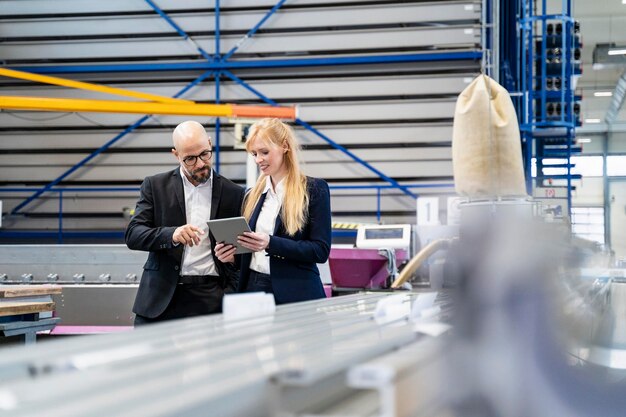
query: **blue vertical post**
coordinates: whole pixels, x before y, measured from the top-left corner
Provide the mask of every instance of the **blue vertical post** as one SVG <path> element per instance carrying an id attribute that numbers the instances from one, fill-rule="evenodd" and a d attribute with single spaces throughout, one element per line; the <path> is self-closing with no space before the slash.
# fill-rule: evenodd
<path id="1" fill-rule="evenodd" d="M 532 30 L 532 22 L 529 18 L 529 1 L 521 0 L 521 31 L 520 35 L 521 71 L 521 81 L 520 90 L 522 93 L 522 136 L 525 147 L 524 158 L 524 163 L 527 193 L 532 194 L 532 125 L 533 117 L 532 94 L 532 48 Z"/>
<path id="2" fill-rule="evenodd" d="M 570 94 L 572 89 L 571 81 L 572 73 L 572 60 L 570 40 L 573 25 L 569 18 L 565 18 L 562 24 L 563 29 L 561 43 L 562 58 L 561 74 L 562 84 L 561 99 L 563 120 L 572 127 L 566 128 L 566 140 L 567 158 L 566 160 L 567 172 L 566 176 L 567 180 L 567 213 L 569 218 L 571 218 L 571 213 L 572 199 L 571 192 L 572 184 L 571 161 L 571 144 L 573 140 L 575 122 L 572 117 L 573 111 L 573 96 Z M 561 14 L 565 14 L 569 17 L 569 8 L 566 3 L 570 1 L 562 0 Z"/>
<path id="3" fill-rule="evenodd" d="M 521 38 L 520 53 L 521 51 L 521 70 L 522 68 L 521 77 L 521 86 L 520 90 L 522 94 L 522 110 L 523 125 L 527 126 L 530 122 L 528 119 L 528 114 L 529 110 L 528 105 L 528 91 L 527 84 L 528 80 L 527 55 L 525 51 L 526 40 L 528 36 L 528 27 L 529 23 L 526 8 L 527 5 L 525 0 L 522 0 Z"/>
<path id="4" fill-rule="evenodd" d="M 215 142 L 214 147 L 215 151 L 215 168 L 216 172 L 220 173 L 220 144 L 221 120 L 218 115 L 215 122 Z M 215 76 L 215 96 L 216 104 L 220 104 L 220 85 L 221 71 L 216 71 Z"/>
<path id="5" fill-rule="evenodd" d="M 567 195 L 567 203 L 568 217 L 571 218 L 572 195 L 571 194 L 572 181 L 571 166 L 571 142 L 573 139 L 573 129 L 568 128 L 566 137 L 567 143 L 567 191 L 566 189 Z"/>
<path id="6" fill-rule="evenodd" d="M 220 0 L 216 0 L 215 5 L 215 59 L 219 62 L 221 61 L 220 52 L 221 54 L 220 41 Z M 221 119 L 216 116 L 215 127 L 215 142 L 214 146 L 215 152 L 215 169 L 218 174 L 220 171 L 220 160 L 221 128 Z M 220 85 L 221 71 L 217 70 L 215 74 L 215 94 L 216 104 L 220 104 Z"/>
<path id="7" fill-rule="evenodd" d="M 507 45 L 511 52 L 507 55 L 512 59 L 515 64 L 515 72 L 512 76 L 515 87 L 515 91 L 523 91 L 521 85 L 523 82 L 524 72 L 524 68 L 522 65 L 522 60 L 520 60 L 518 55 L 519 53 L 520 44 L 518 33 L 513 34 L 509 34 L 509 43 Z M 520 8 L 519 0 L 516 0 L 515 5 L 508 10 L 513 12 L 506 16 L 514 16 L 506 23 L 517 25 L 517 23 L 514 17 L 520 13 L 519 6 Z M 518 114 L 520 114 L 523 121 L 524 115 L 524 100 L 523 96 L 517 96 L 516 101 Z M 522 40 L 525 33 L 522 24 Z"/>
<path id="8" fill-rule="evenodd" d="M 533 21 L 531 18 L 533 11 L 533 1 L 529 0 L 527 5 L 526 16 L 528 18 L 527 23 L 527 36 L 525 40 L 527 42 L 528 58 L 524 52 L 524 55 L 527 60 L 526 89 L 525 89 L 528 102 L 528 118 L 531 125 L 533 125 L 534 116 L 536 112 L 534 107 L 535 103 L 532 96 L 534 88 L 533 65 L 533 61 L 535 53 L 533 38 L 534 38 Z M 530 131 L 528 146 L 530 150 L 530 155 L 532 155 L 532 137 L 534 126 Z M 531 162 L 529 161 L 527 166 L 531 167 Z"/>
<path id="9" fill-rule="evenodd" d="M 492 48 L 493 27 L 492 24 L 493 23 L 492 18 L 492 0 L 486 0 L 486 10 L 484 16 L 483 24 L 485 27 L 485 37 L 483 40 L 484 45 L 483 49 L 483 53 L 486 64 L 485 67 L 485 71 L 487 75 L 493 78 L 499 77 L 493 71 L 493 54 L 491 54 Z"/>
<path id="10" fill-rule="evenodd" d="M 540 18 L 538 21 L 541 26 L 541 32 L 539 36 L 539 44 L 537 48 L 533 37 L 530 38 L 532 46 L 530 53 L 531 58 L 529 71 L 535 76 L 535 85 L 530 87 L 532 87 L 534 100 L 531 102 L 532 106 L 531 119 L 532 117 L 532 134 L 528 137 L 531 142 L 531 147 L 527 157 L 532 159 L 532 155 L 535 155 L 536 176 L 541 179 L 537 179 L 534 185 L 536 187 L 544 185 L 544 165 L 543 160 L 544 156 L 543 147 L 545 142 L 543 138 L 535 140 L 535 131 L 538 123 L 542 123 L 547 126 L 548 119 L 547 106 L 548 100 L 547 91 L 548 69 L 547 64 L 548 60 L 547 37 L 547 20 L 545 17 L 547 10 L 547 4 L 545 0 L 542 3 L 542 9 Z M 536 21 L 531 19 L 534 17 L 533 9 L 529 9 L 531 26 Z M 528 185 L 530 193 L 532 191 L 532 182 Z M 533 145 L 535 148 L 533 152 Z"/>
<path id="11" fill-rule="evenodd" d="M 221 59 L 220 55 L 221 51 L 220 46 L 220 0 L 216 0 L 215 3 L 215 54 L 214 58 L 219 61 Z"/>
<path id="12" fill-rule="evenodd" d="M 527 32 L 527 25 L 528 25 L 526 13 L 526 4 L 524 0 L 522 0 L 520 6 L 521 7 L 520 14 L 521 17 L 520 22 L 520 29 L 519 33 L 520 37 L 518 41 L 518 47 L 516 53 L 520 63 L 519 68 L 519 90 L 521 94 L 520 99 L 521 121 L 524 126 L 528 124 L 527 115 L 527 103 L 526 88 L 527 76 L 526 55 L 524 52 L 524 46 L 526 42 Z"/>
<path id="13" fill-rule="evenodd" d="M 533 20 L 529 18 L 532 16 L 534 8 L 533 0 L 529 0 L 527 4 L 526 17 L 528 18 L 527 29 L 527 38 L 525 39 L 529 53 L 527 58 L 526 91 L 528 101 L 527 116 L 529 123 L 529 128 L 526 135 L 526 143 L 527 191 L 529 195 L 533 196 L 532 160 L 535 128 L 534 123 L 535 119 L 535 103 L 533 99 L 534 84 L 533 69 L 534 64 L 533 60 L 535 56 L 534 31 Z M 545 106 L 541 113 L 545 118 Z"/>
<path id="14" fill-rule="evenodd" d="M 574 28 L 573 22 L 571 16 L 571 0 L 562 0 L 561 14 L 563 15 L 562 31 L 561 43 L 562 57 L 561 75 L 563 88 L 561 92 L 562 114 L 566 126 L 566 143 L 567 189 L 568 215 L 571 219 L 572 199 L 571 191 L 572 189 L 572 183 L 571 162 L 572 144 L 575 137 L 575 130 L 576 122 L 573 109 L 574 103 L 574 94 L 572 82 L 572 77 L 574 73 L 573 66 Z"/>
<path id="15" fill-rule="evenodd" d="M 547 99 L 546 95 L 547 87 L 547 22 L 545 17 L 546 13 L 546 0 L 544 0 L 542 6 L 543 15 L 541 20 L 542 28 L 541 41 L 540 45 L 541 49 L 540 53 L 541 65 L 541 76 L 537 83 L 541 85 L 540 93 L 541 99 L 541 121 L 543 122 L 547 120 Z M 533 57 L 537 54 L 534 53 L 530 53 Z M 534 42 L 532 42 L 533 46 L 534 48 Z"/>
<path id="16" fill-rule="evenodd" d="M 570 123 L 572 120 L 569 116 L 569 110 L 573 103 L 570 96 L 571 84 L 571 51 L 569 45 L 570 32 L 573 28 L 569 19 L 564 18 L 562 24 L 561 48 L 562 54 L 562 62 L 560 74 L 562 81 L 561 97 L 560 98 L 562 107 L 561 120 L 566 123 Z M 567 11 L 567 7 L 564 0 L 562 2 L 561 14 L 564 15 Z M 567 162 L 569 165 L 569 157 Z"/>

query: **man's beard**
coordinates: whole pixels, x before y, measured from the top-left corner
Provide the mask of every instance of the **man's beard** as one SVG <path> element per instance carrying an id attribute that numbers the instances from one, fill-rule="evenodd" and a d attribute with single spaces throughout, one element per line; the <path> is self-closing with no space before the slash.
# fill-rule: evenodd
<path id="1" fill-rule="evenodd" d="M 209 167 L 205 166 L 205 167 L 201 168 L 191 171 L 187 170 L 187 172 L 192 179 L 199 184 L 203 184 L 207 182 L 208 181 L 210 177 L 211 171 Z"/>

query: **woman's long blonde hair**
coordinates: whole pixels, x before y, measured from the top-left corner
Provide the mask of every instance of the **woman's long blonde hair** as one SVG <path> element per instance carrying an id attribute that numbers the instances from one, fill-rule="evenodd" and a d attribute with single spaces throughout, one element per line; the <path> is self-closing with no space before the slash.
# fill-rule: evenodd
<path id="1" fill-rule="evenodd" d="M 280 213 L 281 219 L 288 234 L 292 236 L 304 227 L 308 214 L 309 195 L 307 189 L 307 178 L 301 171 L 298 156 L 300 148 L 293 130 L 287 125 L 275 118 L 265 118 L 256 122 L 250 127 L 246 143 L 246 149 L 249 153 L 252 143 L 257 140 L 261 140 L 270 146 L 275 146 L 288 149 L 284 156 L 284 163 L 287 169 L 287 174 L 285 178 L 285 194 Z M 266 183 L 266 174 L 261 174 L 257 182 L 247 195 L 244 204 L 243 215 L 249 221 L 263 191 Z"/>

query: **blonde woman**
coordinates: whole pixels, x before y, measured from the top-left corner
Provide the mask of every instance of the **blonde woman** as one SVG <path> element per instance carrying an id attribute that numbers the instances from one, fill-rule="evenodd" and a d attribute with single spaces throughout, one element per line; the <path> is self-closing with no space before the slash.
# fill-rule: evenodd
<path id="1" fill-rule="evenodd" d="M 262 119 L 250 127 L 245 149 L 255 158 L 261 173 L 256 185 L 249 191 L 244 201 L 243 212 L 253 232 L 246 232 L 239 237 L 238 243 L 255 252 L 241 255 L 239 290 L 243 292 L 260 291 L 273 293 L 277 304 L 323 298 L 325 295 L 316 263 L 323 263 L 328 259 L 331 242 L 331 217 L 329 188 L 324 180 L 305 176 L 301 171 L 298 158 L 299 147 L 292 128 L 277 119 Z M 215 250 L 219 260 L 226 262 L 234 262 L 234 246 L 218 244 Z"/>

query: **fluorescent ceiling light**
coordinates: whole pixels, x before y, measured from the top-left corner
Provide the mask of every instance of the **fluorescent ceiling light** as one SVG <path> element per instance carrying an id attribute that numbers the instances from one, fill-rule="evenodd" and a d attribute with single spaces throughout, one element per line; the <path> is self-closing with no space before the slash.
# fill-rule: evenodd
<path id="1" fill-rule="evenodd" d="M 587 118 L 586 120 L 585 118 L 585 123 L 601 123 L 601 119 L 595 118 Z"/>
<path id="2" fill-rule="evenodd" d="M 596 91 L 595 93 L 594 91 L 594 96 L 597 97 L 610 97 L 614 94 L 610 91 Z"/>
<path id="3" fill-rule="evenodd" d="M 580 138 L 576 140 L 578 141 L 576 142 L 581 143 L 590 143 L 592 141 L 591 138 Z M 625 1 L 626 1 L 626 0 L 623 0 Z"/>
<path id="4" fill-rule="evenodd" d="M 608 51 L 608 55 L 622 55 L 626 54 L 626 49 L 622 48 L 623 49 L 611 49 Z"/>

